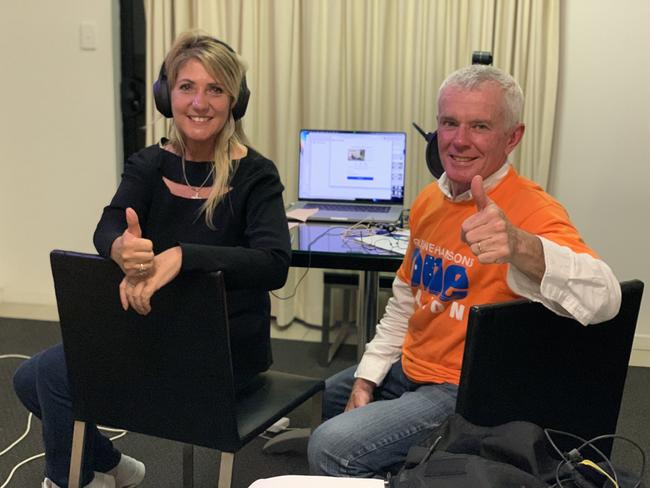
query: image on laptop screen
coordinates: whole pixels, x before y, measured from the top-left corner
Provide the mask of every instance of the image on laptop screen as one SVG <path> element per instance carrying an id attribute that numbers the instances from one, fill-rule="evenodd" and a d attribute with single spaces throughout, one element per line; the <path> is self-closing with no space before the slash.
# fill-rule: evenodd
<path id="1" fill-rule="evenodd" d="M 376 132 L 313 130 L 301 130 L 300 141 L 298 196 L 300 200 L 312 200 L 354 202 L 369 202 L 395 204 L 403 204 L 406 146 L 406 134 L 402 132 Z"/>

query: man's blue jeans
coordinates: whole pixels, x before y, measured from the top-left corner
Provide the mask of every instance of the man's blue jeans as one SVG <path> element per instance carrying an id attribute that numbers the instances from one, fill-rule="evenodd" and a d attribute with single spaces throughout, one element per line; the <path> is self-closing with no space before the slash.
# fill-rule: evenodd
<path id="1" fill-rule="evenodd" d="M 343 412 L 351 391 L 356 365 L 327 379 L 323 403 L 323 416 L 326 421 L 318 427 L 310 437 L 308 452 L 311 473 L 317 475 L 356 477 L 367 477 L 382 476 L 389 471 L 395 472 L 404 462 L 409 448 L 427 440 L 435 428 L 454 412 L 458 385 L 448 384 L 420 384 L 410 381 L 404 374 L 400 360 L 393 365 L 382 384 L 375 389 L 375 400 L 368 405 L 347 412 Z"/>
<path id="2" fill-rule="evenodd" d="M 46 476 L 59 486 L 68 486 L 68 480 L 73 428 L 72 403 L 63 347 L 59 344 L 36 355 L 21 365 L 14 376 L 14 388 L 18 397 L 28 410 L 41 419 L 45 449 L 45 466 Z M 95 425 L 87 424 L 85 440 L 82 473 L 82 486 L 88 484 L 94 477 L 93 471 L 108 472 L 119 463 L 121 455 L 113 446 L 111 441 L 100 433 Z M 105 398 L 108 403 L 115 400 L 111 398 Z"/>

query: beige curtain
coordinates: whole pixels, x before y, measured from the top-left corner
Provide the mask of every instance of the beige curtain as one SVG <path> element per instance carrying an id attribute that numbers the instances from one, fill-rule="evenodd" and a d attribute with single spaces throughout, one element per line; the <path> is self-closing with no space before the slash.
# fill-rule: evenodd
<path id="1" fill-rule="evenodd" d="M 276 162 L 286 189 L 285 202 L 296 199 L 297 181 L 298 132 L 302 128 L 405 131 L 408 135 L 406 197 L 407 206 L 432 178 L 424 163 L 425 141 L 412 127 L 412 121 L 429 131 L 435 130 L 437 88 L 448 73 L 471 62 L 472 51 L 493 51 L 495 65 L 515 75 L 527 95 L 524 114 L 528 132 L 512 160 L 521 173 L 545 186 L 548 180 L 557 88 L 559 40 L 559 0 L 146 0 L 148 52 L 148 83 L 156 79 L 163 56 L 175 36 L 187 28 L 199 28 L 229 43 L 250 64 L 247 79 L 252 95 L 243 126 L 255 147 Z M 322 275 L 311 269 L 291 300 L 273 300 L 273 312 L 280 324 L 287 324 L 296 316 L 312 324 L 321 322 Z M 148 98 L 148 142 L 153 142 L 165 133 L 165 124 Z M 287 286 L 275 294 L 285 297 L 292 295 L 304 270 L 292 270 Z"/>

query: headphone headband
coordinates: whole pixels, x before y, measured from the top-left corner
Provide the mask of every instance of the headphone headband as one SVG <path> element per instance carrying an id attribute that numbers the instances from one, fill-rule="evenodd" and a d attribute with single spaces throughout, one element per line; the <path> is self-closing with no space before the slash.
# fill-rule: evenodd
<path id="1" fill-rule="evenodd" d="M 173 117 L 171 99 L 171 94 L 164 62 L 161 66 L 157 80 L 153 83 L 153 89 L 154 101 L 157 109 L 161 114 L 167 118 Z M 245 74 L 240 83 L 239 95 L 235 104 L 232 108 L 232 114 L 235 121 L 241 119 L 245 114 L 250 97 L 250 91 L 247 85 Z M 215 38 L 210 39 L 226 48 L 233 53 L 237 54 L 227 43 Z"/>

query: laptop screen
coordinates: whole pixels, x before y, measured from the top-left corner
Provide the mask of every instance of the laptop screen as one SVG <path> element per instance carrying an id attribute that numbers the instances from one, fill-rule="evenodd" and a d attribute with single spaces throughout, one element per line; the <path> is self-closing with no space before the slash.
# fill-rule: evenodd
<path id="1" fill-rule="evenodd" d="M 317 130 L 301 130 L 300 140 L 298 196 L 300 200 L 313 200 L 375 202 L 403 204 L 404 188 L 406 137 L 405 132 L 372 132 Z"/>

